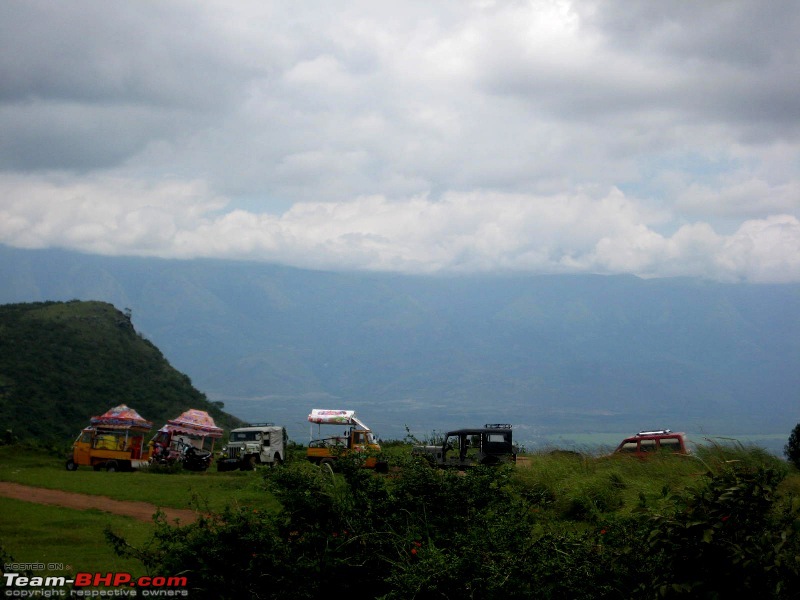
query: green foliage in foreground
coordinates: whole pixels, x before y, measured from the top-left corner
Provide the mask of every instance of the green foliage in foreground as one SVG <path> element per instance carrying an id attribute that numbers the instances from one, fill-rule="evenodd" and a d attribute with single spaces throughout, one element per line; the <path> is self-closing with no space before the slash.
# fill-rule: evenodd
<path id="1" fill-rule="evenodd" d="M 559 475 L 546 479 L 521 468 L 479 468 L 463 474 L 434 470 L 410 457 L 397 457 L 388 476 L 360 468 L 356 462 L 342 462 L 338 474 L 302 462 L 264 471 L 264 485 L 282 504 L 281 512 L 229 508 L 187 527 L 174 527 L 161 521 L 149 543 L 135 547 L 117 533 L 107 533 L 118 554 L 139 559 L 150 574 L 186 574 L 194 598 L 311 598 L 350 595 L 391 599 L 420 598 L 713 598 L 749 594 L 754 597 L 793 598 L 800 594 L 800 507 L 796 498 L 782 494 L 780 485 L 788 471 L 786 464 L 756 449 L 712 448 L 691 463 L 699 470 L 693 484 L 675 491 L 663 484 L 656 500 L 647 490 L 636 490 L 636 506 L 625 512 L 632 461 L 606 462 L 574 456 L 572 468 L 584 470 L 580 485 L 569 489 Z"/>
<path id="2" fill-rule="evenodd" d="M 787 442 L 784 449 L 784 453 L 788 461 L 800 469 L 800 422 L 793 429 Z"/>

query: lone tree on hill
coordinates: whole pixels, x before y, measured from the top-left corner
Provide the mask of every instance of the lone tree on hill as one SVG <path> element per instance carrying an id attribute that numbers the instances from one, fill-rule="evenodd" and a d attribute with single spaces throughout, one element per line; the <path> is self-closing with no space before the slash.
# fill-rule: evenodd
<path id="1" fill-rule="evenodd" d="M 791 433 L 787 443 L 784 449 L 784 453 L 789 462 L 790 462 L 797 467 L 800 468 L 800 422 L 794 428 Z"/>

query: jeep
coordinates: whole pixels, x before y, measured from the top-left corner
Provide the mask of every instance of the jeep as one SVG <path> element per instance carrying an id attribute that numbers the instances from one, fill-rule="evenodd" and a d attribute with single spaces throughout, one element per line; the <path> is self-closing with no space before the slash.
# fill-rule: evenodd
<path id="1" fill-rule="evenodd" d="M 688 454 L 685 434 L 681 432 L 673 432 L 668 429 L 657 430 L 641 431 L 634 436 L 624 439 L 615 450 L 615 453 L 634 455 L 640 458 L 644 458 L 657 452 L 680 454 Z"/>
<path id="2" fill-rule="evenodd" d="M 512 426 L 508 424 L 488 424 L 481 428 L 461 429 L 448 432 L 440 445 L 422 445 L 413 447 L 412 454 L 425 457 L 431 464 L 440 468 L 454 468 L 463 469 L 483 465 L 496 465 L 512 463 L 516 463 L 518 449 L 512 440 Z"/>
<path id="3" fill-rule="evenodd" d="M 286 457 L 285 450 L 288 440 L 285 428 L 271 423 L 255 423 L 231 431 L 228 443 L 222 450 L 217 460 L 217 471 L 244 470 L 251 470 L 260 464 L 271 465 L 282 464 Z"/>

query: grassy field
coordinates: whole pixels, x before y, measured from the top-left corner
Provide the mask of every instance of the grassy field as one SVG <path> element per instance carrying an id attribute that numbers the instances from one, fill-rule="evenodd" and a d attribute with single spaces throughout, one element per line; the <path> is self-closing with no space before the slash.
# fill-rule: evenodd
<path id="1" fill-rule="evenodd" d="M 515 434 L 515 437 L 523 447 L 533 451 L 551 448 L 571 449 L 590 454 L 611 453 L 623 439 L 631 436 L 635 432 L 629 432 L 555 433 L 540 436 L 535 439 L 525 440 Z M 783 449 L 788 440 L 790 431 L 784 433 L 748 434 L 711 434 L 703 432 L 686 432 L 689 445 L 693 448 L 699 445 L 706 445 L 710 443 L 725 443 L 736 442 L 746 445 L 754 445 L 765 449 L 777 456 L 783 456 Z"/>
<path id="2" fill-rule="evenodd" d="M 671 495 L 696 485 L 702 480 L 702 475 L 715 467 L 709 461 L 723 462 L 729 458 L 724 448 L 715 447 L 712 452 L 696 452 L 689 456 L 657 456 L 645 461 L 626 456 L 601 456 L 564 452 L 528 453 L 513 474 L 518 485 L 544 514 L 570 528 L 588 526 L 607 516 L 627 514 L 639 508 L 657 509 L 668 504 Z M 63 458 L 42 451 L 16 446 L 0 446 L 0 480 L 35 486 L 110 497 L 119 500 L 145 501 L 156 506 L 218 511 L 229 505 L 265 510 L 278 510 L 277 501 L 264 490 L 259 472 L 156 473 L 152 472 L 110 473 L 83 468 L 73 472 L 65 471 Z M 94 510 L 74 510 L 0 498 L 0 543 L 7 559 L 12 557 L 18 562 L 56 563 L 82 571 L 128 571 L 140 575 L 141 564 L 118 558 L 104 539 L 103 530 L 109 527 L 135 545 L 144 544 L 153 530 L 152 524 Z M 800 495 L 800 474 L 793 468 L 781 486 L 788 495 Z M 408 453 L 408 447 L 392 447 L 390 453 Z"/>
<path id="3" fill-rule="evenodd" d="M 0 446 L 0 480 L 53 489 L 59 489 L 73 492 L 107 496 L 113 499 L 143 501 L 162 507 L 185 508 L 218 511 L 228 504 L 239 503 L 246 505 L 256 504 L 267 506 L 273 501 L 258 487 L 258 480 L 249 473 L 240 472 L 218 473 L 214 470 L 203 473 L 153 473 L 142 471 L 109 473 L 84 467 L 72 472 L 65 470 L 63 459 L 18 446 Z"/>
<path id="4" fill-rule="evenodd" d="M 143 472 L 117 473 L 97 472 L 85 467 L 73 472 L 66 471 L 63 458 L 40 451 L 19 446 L 0 446 L 0 480 L 33 486 L 109 497 L 118 500 L 143 501 L 158 507 L 189 508 L 205 511 L 220 511 L 227 505 L 240 505 L 267 510 L 278 508 L 275 500 L 260 488 L 260 478 L 251 473 L 155 473 Z M 102 531 L 109 527 L 135 544 L 144 543 L 153 531 L 153 525 L 130 518 L 93 510 L 80 510 L 42 505 L 0 497 L 0 547 L 17 562 L 30 562 L 63 564 L 65 570 L 42 572 L 37 575 L 65 575 L 67 565 L 78 571 L 128 571 L 136 575 L 141 575 L 141 564 L 136 561 L 119 559 L 106 542 Z"/>
<path id="5" fill-rule="evenodd" d="M 42 505 L 0 497 L 0 545 L 14 561 L 24 563 L 44 563 L 47 569 L 36 572 L 38 576 L 64 575 L 81 571 L 87 572 L 126 571 L 136 575 L 144 575 L 142 566 L 137 560 L 118 558 L 105 540 L 103 532 L 106 527 L 110 527 L 137 545 L 144 543 L 152 531 L 152 526 L 130 518 L 113 515 L 95 510 L 76 510 L 54 506 Z"/>

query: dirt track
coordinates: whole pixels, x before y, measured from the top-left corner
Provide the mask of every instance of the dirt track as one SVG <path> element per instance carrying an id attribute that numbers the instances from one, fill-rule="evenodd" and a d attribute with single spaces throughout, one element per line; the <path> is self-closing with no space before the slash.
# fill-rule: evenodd
<path id="1" fill-rule="evenodd" d="M 152 517 L 159 507 L 144 502 L 115 500 L 107 497 L 69 492 L 29 486 L 7 482 L 0 482 L 0 495 L 24 501 L 66 507 L 76 509 L 95 509 L 119 515 L 131 517 L 144 522 L 152 522 Z M 180 524 L 186 524 L 194 522 L 199 515 L 195 511 L 170 508 L 159 509 L 166 515 L 168 522 L 173 523 L 178 520 Z"/>

